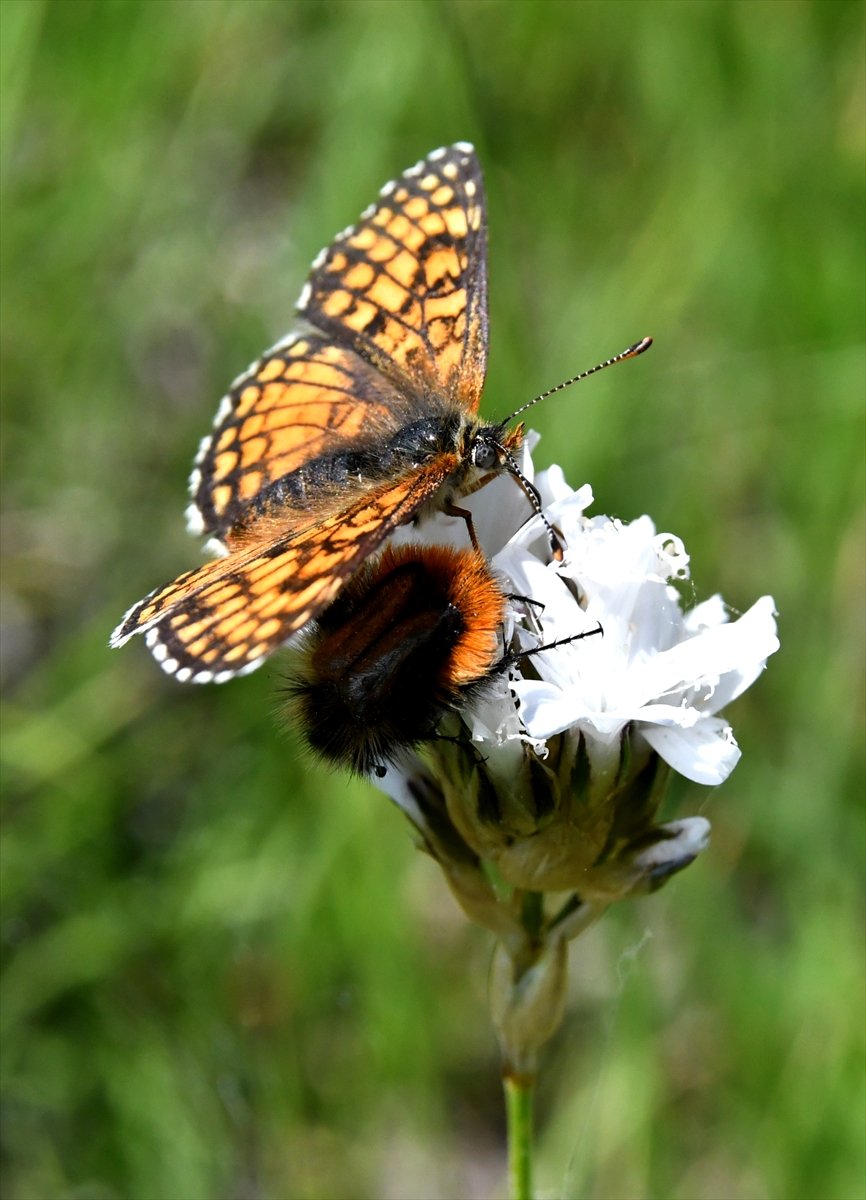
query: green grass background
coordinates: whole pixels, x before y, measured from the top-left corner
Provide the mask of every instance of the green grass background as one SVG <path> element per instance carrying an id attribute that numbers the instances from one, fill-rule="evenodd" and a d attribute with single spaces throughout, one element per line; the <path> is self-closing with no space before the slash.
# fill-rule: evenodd
<path id="1" fill-rule="evenodd" d="M 573 483 L 592 481 L 600 510 L 628 518 L 647 512 L 687 542 L 699 598 L 719 590 L 739 610 L 767 591 L 776 596 L 783 649 L 731 714 L 744 759 L 719 794 L 682 786 L 670 812 L 708 814 L 715 829 L 710 851 L 662 893 L 614 912 L 573 950 L 570 1013 L 546 1060 L 539 1102 L 539 1189 L 548 1197 L 800 1200 L 864 1196 L 863 800 L 864 6 L 853 2 L 323 3 L 2 0 L 4 518 L 3 623 L 3 1195 L 10 1200 L 248 1200 L 493 1197 L 505 1190 L 497 1053 L 485 1006 L 491 939 L 467 925 L 385 798 L 309 763 L 275 714 L 281 662 L 223 688 L 182 688 L 161 674 L 140 642 L 109 653 L 106 635 L 131 601 L 198 559 L 181 521 L 189 461 L 229 380 L 288 328 L 309 260 L 397 172 L 440 143 L 471 138 L 486 170 L 490 221 L 491 353 L 484 412 L 500 416 L 542 389 L 651 332 L 653 352 L 537 408 L 538 465 L 561 461 Z"/>

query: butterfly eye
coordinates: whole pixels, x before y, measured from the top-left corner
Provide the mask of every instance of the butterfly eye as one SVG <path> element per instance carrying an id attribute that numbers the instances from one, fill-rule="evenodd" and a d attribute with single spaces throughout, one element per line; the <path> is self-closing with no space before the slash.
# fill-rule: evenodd
<path id="1" fill-rule="evenodd" d="M 474 465 L 481 470 L 489 470 L 496 466 L 498 461 L 498 456 L 496 451 L 496 447 L 488 442 L 479 440 L 474 446 L 472 452 L 472 460 Z"/>

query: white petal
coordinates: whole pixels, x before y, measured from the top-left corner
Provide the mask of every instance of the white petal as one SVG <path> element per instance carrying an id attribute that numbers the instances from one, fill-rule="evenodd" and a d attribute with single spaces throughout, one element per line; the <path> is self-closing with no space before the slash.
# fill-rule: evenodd
<path id="1" fill-rule="evenodd" d="M 739 760 L 741 753 L 734 739 L 731 727 L 719 718 L 708 717 L 689 730 L 663 726 L 639 726 L 639 731 L 651 747 L 680 774 L 695 782 L 712 786 L 722 783 L 730 774 Z"/>
<path id="2" fill-rule="evenodd" d="M 460 505 L 471 512 L 478 540 L 487 556 L 492 558 L 511 538 L 516 530 L 533 518 L 534 509 L 522 487 L 509 473 L 503 473 L 478 492 L 460 500 Z"/>
<path id="3" fill-rule="evenodd" d="M 548 607 L 558 610 L 564 605 L 568 611 L 574 606 L 574 601 L 552 569 L 521 547 L 511 544 L 493 558 L 492 567 L 509 581 L 509 589 L 514 596 L 530 596 L 540 611 L 545 612 Z"/>
<path id="4" fill-rule="evenodd" d="M 528 733 L 534 738 L 546 739 L 564 731 L 574 723 L 575 716 L 570 706 L 563 702 L 563 694 L 560 689 L 543 681 L 529 680 L 517 680 L 512 683 L 512 689 L 519 702 L 519 711 L 521 719 Z"/>
<path id="5" fill-rule="evenodd" d="M 718 593 L 706 600 L 695 606 L 684 616 L 684 627 L 690 635 L 698 634 L 709 628 L 725 624 L 729 621 L 729 614 L 722 598 Z"/>
<path id="6" fill-rule="evenodd" d="M 659 699 L 666 696 L 674 700 L 679 696 L 704 713 L 715 714 L 753 683 L 765 666 L 767 657 L 779 647 L 771 597 L 764 597 L 736 622 L 710 627 L 646 661 L 635 684 L 635 692 L 647 698 Z"/>
<path id="7" fill-rule="evenodd" d="M 705 712 L 716 713 L 745 691 L 763 671 L 768 657 L 780 648 L 775 617 L 775 603 L 772 596 L 763 596 L 736 621 L 727 627 L 730 632 L 730 649 L 737 654 L 739 665 L 720 680 L 712 699 L 705 707 Z"/>
<path id="8" fill-rule="evenodd" d="M 672 705 L 658 703 L 645 705 L 641 707 L 636 717 L 641 723 L 674 727 L 682 729 L 690 729 L 707 718 L 697 709 L 684 704 Z"/>
<path id="9" fill-rule="evenodd" d="M 378 789 L 387 794 L 420 830 L 425 830 L 426 823 L 421 810 L 411 788 L 410 782 L 413 775 L 425 775 L 424 765 L 418 757 L 413 755 L 412 761 L 401 767 L 389 766 L 381 777 L 371 775 L 371 780 Z"/>
<path id="10" fill-rule="evenodd" d="M 535 480 L 535 486 L 540 489 L 541 503 L 547 508 L 553 504 L 560 502 L 575 503 L 576 490 L 565 481 L 565 475 L 562 467 L 554 466 L 540 471 Z M 587 508 L 588 504 L 583 504 L 581 508 Z M 593 495 L 590 490 L 590 502 Z"/>
<path id="11" fill-rule="evenodd" d="M 654 540 L 654 545 L 659 562 L 658 568 L 661 575 L 668 579 L 689 579 L 689 571 L 690 557 L 686 551 L 683 542 L 673 534 L 662 533 L 657 535 Z"/>

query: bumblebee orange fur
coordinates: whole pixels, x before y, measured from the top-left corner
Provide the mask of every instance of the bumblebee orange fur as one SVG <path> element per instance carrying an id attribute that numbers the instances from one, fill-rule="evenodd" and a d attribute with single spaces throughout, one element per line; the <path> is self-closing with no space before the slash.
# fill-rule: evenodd
<path id="1" fill-rule="evenodd" d="M 488 671 L 496 654 L 506 608 L 506 599 L 482 557 L 476 552 L 460 551 L 444 546 L 431 546 L 424 549 L 423 562 L 430 576 L 438 583 L 449 602 L 462 616 L 464 623 L 463 632 L 441 669 L 440 679 L 443 686 L 460 687 L 475 683 Z M 392 570 L 402 561 L 410 560 L 418 553 L 413 546 L 388 551 L 382 556 L 380 571 Z"/>
<path id="2" fill-rule="evenodd" d="M 366 775 L 400 759 L 410 748 L 436 735 L 439 723 L 448 712 L 462 710 L 497 673 L 504 660 L 500 640 L 508 600 L 480 553 L 441 546 L 407 545 L 386 550 L 372 563 L 367 562 L 345 586 L 335 603 L 317 617 L 303 636 L 304 647 L 299 669 L 289 685 L 290 712 L 315 752 L 329 762 Z"/>

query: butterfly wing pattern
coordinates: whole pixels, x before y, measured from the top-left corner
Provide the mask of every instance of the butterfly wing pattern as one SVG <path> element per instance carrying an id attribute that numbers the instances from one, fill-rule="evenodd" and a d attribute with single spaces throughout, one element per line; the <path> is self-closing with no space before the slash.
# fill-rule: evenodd
<path id="1" fill-rule="evenodd" d="M 224 555 L 155 590 L 128 611 L 110 639 L 115 647 L 141 632 L 162 668 L 184 682 L 218 682 L 251 671 L 333 600 L 347 580 L 397 526 L 430 507 L 445 508 L 507 466 L 508 452 L 517 448 L 522 431 L 485 424 L 475 417 L 483 385 L 487 351 L 486 226 L 481 171 L 471 145 L 460 143 L 435 151 L 382 189 L 379 200 L 317 257 L 297 307 L 308 327 L 283 339 L 235 381 L 219 408 L 212 432 L 201 444 L 190 481 L 189 527 L 193 533 L 211 534 Z"/>
<path id="2" fill-rule="evenodd" d="M 301 298 L 300 311 L 315 325 L 339 341 L 347 340 L 364 359 L 371 362 L 404 393 L 410 391 L 420 398 L 433 390 L 471 411 L 477 410 L 486 373 L 487 345 L 486 220 L 480 167 L 470 145 L 462 144 L 434 153 L 381 190 L 379 201 L 366 210 L 357 225 L 345 231 L 319 256 Z"/>
<path id="3" fill-rule="evenodd" d="M 235 526 L 257 509 L 268 508 L 268 501 L 279 503 L 279 489 L 291 495 L 290 480 L 301 481 L 315 463 L 324 462 L 362 440 L 375 440 L 399 429 L 403 398 L 399 390 L 353 351 L 317 331 L 290 334 L 236 381 L 218 412 L 214 433 L 203 439 L 190 480 L 191 502 L 187 510 L 187 525 L 192 534 L 210 534 L 224 542 Z M 296 499 L 303 505 L 304 486 L 295 487 Z"/>

